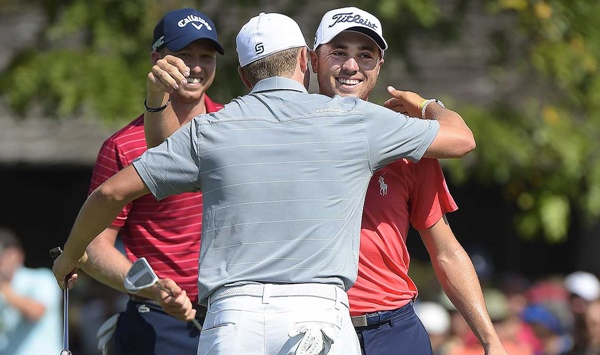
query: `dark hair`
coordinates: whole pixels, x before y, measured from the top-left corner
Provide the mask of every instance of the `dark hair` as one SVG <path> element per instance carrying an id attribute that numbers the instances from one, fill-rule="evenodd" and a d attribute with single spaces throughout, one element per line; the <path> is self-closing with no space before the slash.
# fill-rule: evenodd
<path id="1" fill-rule="evenodd" d="M 22 247 L 21 243 L 19 239 L 14 231 L 8 228 L 4 227 L 0 227 L 0 252 L 5 249 L 11 247 L 22 249 Z"/>
<path id="2" fill-rule="evenodd" d="M 294 73 L 297 63 L 298 51 L 305 47 L 296 47 L 274 53 L 263 58 L 248 64 L 241 68 L 245 76 L 253 85 L 262 80 L 270 77 L 277 76 L 289 77 Z"/>

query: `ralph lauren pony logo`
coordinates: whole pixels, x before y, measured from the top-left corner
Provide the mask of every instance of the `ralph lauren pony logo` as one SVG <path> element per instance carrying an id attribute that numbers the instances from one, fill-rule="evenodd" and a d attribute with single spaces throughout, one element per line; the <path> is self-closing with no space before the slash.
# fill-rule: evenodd
<path id="1" fill-rule="evenodd" d="M 331 19 L 335 21 L 327 27 L 332 27 L 339 23 L 352 22 L 362 26 L 370 28 L 377 31 L 377 25 L 366 18 L 363 18 L 358 14 L 355 15 L 353 12 L 349 12 L 345 13 L 338 13 L 333 15 Z"/>
<path id="2" fill-rule="evenodd" d="M 378 181 L 380 188 L 380 195 L 383 196 L 387 195 L 388 191 L 388 185 L 389 184 L 385 183 L 383 175 L 381 175 L 378 180 Z"/>

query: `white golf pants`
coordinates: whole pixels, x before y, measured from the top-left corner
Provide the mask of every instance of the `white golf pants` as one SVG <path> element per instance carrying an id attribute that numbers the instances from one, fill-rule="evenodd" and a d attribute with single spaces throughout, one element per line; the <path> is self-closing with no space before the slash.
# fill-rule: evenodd
<path id="1" fill-rule="evenodd" d="M 213 293 L 209 299 L 207 315 L 199 341 L 198 355 L 230 355 L 234 354 L 245 355 L 315 355 L 319 354 L 342 355 L 360 355 L 360 348 L 356 334 L 349 315 L 347 294 L 341 288 L 331 285 L 317 284 L 248 284 L 240 286 L 224 286 Z"/>

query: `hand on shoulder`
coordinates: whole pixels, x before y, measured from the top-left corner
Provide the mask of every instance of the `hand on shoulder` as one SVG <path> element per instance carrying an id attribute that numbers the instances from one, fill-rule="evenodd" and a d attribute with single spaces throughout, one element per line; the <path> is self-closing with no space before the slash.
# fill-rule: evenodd
<path id="1" fill-rule="evenodd" d="M 398 90 L 391 86 L 388 86 L 388 91 L 392 96 L 392 98 L 388 99 L 384 104 L 385 107 L 397 112 L 413 117 L 421 117 L 420 105 L 424 100 L 421 96 L 413 92 L 408 91 L 404 91 Z"/>

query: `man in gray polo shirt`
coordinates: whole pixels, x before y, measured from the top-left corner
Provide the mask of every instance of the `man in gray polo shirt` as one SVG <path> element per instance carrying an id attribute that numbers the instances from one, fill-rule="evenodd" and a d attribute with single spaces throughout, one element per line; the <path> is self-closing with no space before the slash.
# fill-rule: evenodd
<path id="1" fill-rule="evenodd" d="M 262 14 L 251 19 L 238 34 L 237 41 L 241 78 L 253 92 L 230 102 L 219 112 L 197 117 L 156 148 L 151 149 L 92 193 L 82 208 L 64 248 L 62 256 L 55 261 L 54 272 L 60 287 L 66 287 L 64 278 L 86 261 L 85 248 L 98 232 L 108 225 L 126 202 L 151 191 L 158 199 L 186 191 L 203 190 L 203 224 L 199 279 L 199 301 L 209 307 L 199 345 L 198 354 L 233 354 L 298 353 L 361 354 L 349 315 L 346 291 L 355 282 L 357 271 L 360 224 L 366 187 L 374 171 L 399 158 L 418 160 L 424 156 L 440 158 L 461 157 L 476 147 L 472 133 L 458 114 L 409 92 L 393 92 L 411 116 L 420 116 L 423 110 L 427 119 L 412 118 L 355 98 L 330 97 L 307 93 L 303 84 L 308 73 L 308 54 L 304 38 L 298 26 L 292 19 L 280 14 Z M 187 67 L 180 61 L 166 57 L 155 65 L 149 76 L 146 119 L 169 118 L 174 114 L 164 93 L 186 79 Z M 194 314 L 189 303 L 181 306 L 180 320 L 190 320 Z M 178 297 L 182 290 L 167 279 L 164 284 Z M 69 288 L 76 279 L 74 274 L 69 279 Z"/>

